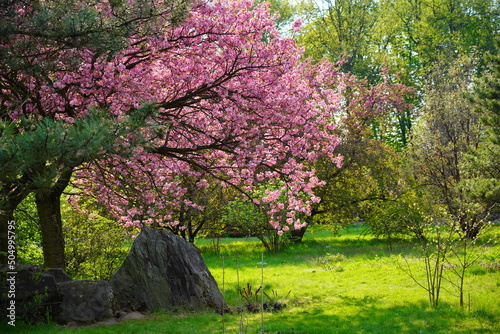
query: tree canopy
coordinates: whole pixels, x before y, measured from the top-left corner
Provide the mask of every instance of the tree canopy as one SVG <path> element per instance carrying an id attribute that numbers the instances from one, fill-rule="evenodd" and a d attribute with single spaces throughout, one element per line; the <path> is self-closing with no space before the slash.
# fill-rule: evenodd
<path id="1" fill-rule="evenodd" d="M 311 203 L 318 200 L 311 190 L 321 183 L 304 164 L 324 155 L 336 163 L 341 163 L 334 150 L 338 143 L 333 115 L 340 102 L 338 89 L 328 84 L 336 71 L 333 65 L 326 62 L 317 65 L 300 61 L 302 52 L 291 38 L 280 38 L 266 4 L 255 6 L 249 1 L 221 1 L 211 2 L 197 1 L 192 3 L 188 14 L 179 25 L 172 24 L 171 10 L 175 2 L 157 2 L 146 21 L 121 39 L 124 44 L 116 48 L 106 45 L 107 39 L 97 45 L 99 39 L 79 37 L 93 34 L 91 17 L 77 32 L 71 30 L 58 36 L 50 21 L 42 34 L 30 33 L 30 23 L 36 18 L 62 9 L 52 2 L 25 7 L 21 2 L 3 9 L 2 15 L 9 18 L 7 29 L 12 31 L 2 45 L 2 56 L 8 60 L 22 58 L 25 64 L 12 61 L 3 62 L 0 74 L 2 79 L 1 110 L 3 123 L 15 141 L 39 129 L 49 120 L 59 132 L 43 137 L 42 146 L 55 145 L 66 159 L 60 160 L 49 151 L 40 157 L 41 163 L 25 160 L 25 165 L 36 164 L 38 169 L 15 170 L 11 190 L 1 183 L 8 196 L 23 183 L 27 193 L 35 191 L 47 254 L 46 266 L 64 266 L 59 197 L 70 182 L 87 194 L 95 194 L 122 223 L 141 226 L 154 220 L 159 224 L 178 224 L 171 218 L 173 209 L 182 203 L 201 209 L 199 205 L 184 197 L 186 190 L 178 179 L 180 175 L 199 177 L 204 175 L 248 193 L 255 185 L 279 178 L 284 179 L 282 188 L 266 195 L 271 198 L 277 192 L 288 195 L 289 225 L 303 225 L 293 212 L 308 212 Z M 84 12 L 90 11 L 112 26 L 122 5 L 98 1 L 90 8 L 80 8 L 78 2 L 72 4 Z M 81 148 L 66 140 L 65 127 L 86 129 L 92 144 Z M 138 20 L 145 16 L 139 0 L 124 12 Z M 83 124 L 91 115 L 110 120 L 94 129 Z M 49 169 L 58 171 L 41 187 L 34 181 Z M 100 142 L 94 132 L 106 131 L 106 123 L 112 127 L 106 142 Z M 276 211 L 272 204 L 267 212 L 272 223 Z M 98 30 L 109 33 L 106 22 Z M 206 183 L 202 177 L 196 186 L 204 187 Z M 76 22 L 70 14 L 69 22 Z"/>

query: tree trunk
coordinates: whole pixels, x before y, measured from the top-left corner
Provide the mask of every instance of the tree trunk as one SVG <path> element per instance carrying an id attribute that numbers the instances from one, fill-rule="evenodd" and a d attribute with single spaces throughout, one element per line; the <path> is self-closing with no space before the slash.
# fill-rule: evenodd
<path id="1" fill-rule="evenodd" d="M 311 213 L 311 215 L 306 217 L 305 221 L 306 221 L 307 225 L 297 230 L 291 230 L 291 241 L 295 243 L 302 243 L 303 236 L 304 236 L 306 232 L 308 227 L 311 226 L 311 225 L 313 221 L 313 217 L 317 214 L 321 212 L 315 208 L 312 208 Z"/>
<path id="2" fill-rule="evenodd" d="M 305 233 L 307 229 L 308 225 L 296 230 L 294 229 L 290 231 L 290 238 L 292 242 L 297 243 L 302 243 L 302 240 Z"/>
<path id="3" fill-rule="evenodd" d="M 56 191 L 52 191 L 48 194 L 36 194 L 36 202 L 38 213 L 40 220 L 42 239 L 44 262 L 45 267 L 50 268 L 65 268 L 64 243 L 64 238 L 62 228 L 62 221 L 60 207 L 60 193 Z"/>
<path id="4" fill-rule="evenodd" d="M 41 228 L 44 263 L 45 267 L 50 268 L 61 268 L 65 269 L 65 248 L 64 237 L 62 228 L 61 205 L 61 195 L 69 183 L 74 169 L 69 167 L 62 171 L 56 183 L 50 187 L 42 188 L 35 192 L 35 197 Z"/>
<path id="5" fill-rule="evenodd" d="M 8 234 L 9 222 L 14 221 L 14 209 L 10 207 L 8 208 L 3 208 L 0 212 L 0 248 L 1 264 L 7 264 L 8 258 L 7 254 L 8 252 Z"/>
<path id="6" fill-rule="evenodd" d="M 3 185 L 0 203 L 0 264 L 7 264 L 7 257 L 4 252 L 8 252 L 8 234 L 9 222 L 15 222 L 14 216 L 14 212 L 17 207 L 22 201 L 29 193 L 25 188 L 21 187 L 12 187 Z M 14 234 L 17 236 L 17 233 Z"/>

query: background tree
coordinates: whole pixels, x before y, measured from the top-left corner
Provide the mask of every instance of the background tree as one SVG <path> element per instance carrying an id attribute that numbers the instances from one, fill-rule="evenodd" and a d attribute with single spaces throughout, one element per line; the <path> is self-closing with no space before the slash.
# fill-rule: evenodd
<path id="1" fill-rule="evenodd" d="M 382 67 L 373 68 L 369 58 L 372 31 L 378 15 L 378 3 L 372 0 L 344 0 L 336 1 L 324 0 L 326 1 L 312 2 L 302 4 L 302 9 L 306 22 L 297 38 L 299 42 L 306 47 L 306 56 L 310 56 L 316 59 L 320 59 L 324 56 L 335 62 L 344 57 L 345 61 L 342 67 L 343 72 L 349 72 L 363 78 L 378 74 Z"/>
<path id="2" fill-rule="evenodd" d="M 67 264 L 66 269 L 67 273 L 71 276 L 86 279 L 109 280 L 118 269 L 128 253 L 132 240 L 132 234 L 137 231 L 124 229 L 113 220 L 109 218 L 104 208 L 91 199 L 79 203 L 82 210 L 77 211 L 65 202 L 62 207 L 63 227 L 65 246 L 65 259 Z"/>
<path id="3" fill-rule="evenodd" d="M 288 33 L 291 27 L 293 30 L 292 21 L 296 19 L 296 14 L 295 7 L 290 0 L 268 0 L 270 1 L 263 0 L 259 0 L 255 2 L 258 3 L 268 2 L 270 5 L 270 10 L 272 14 L 273 14 L 275 18 L 275 22 L 277 29 L 284 33 Z"/>
<path id="4" fill-rule="evenodd" d="M 480 53 L 497 52 L 491 42 L 497 33 L 500 25 L 500 10 L 496 1 L 492 0 L 403 0 L 374 2 L 369 0 L 349 1 L 328 1 L 302 1 L 294 8 L 304 17 L 304 27 L 297 38 L 306 48 L 306 54 L 318 60 L 324 56 L 335 62 L 345 56 L 349 60 L 345 65 L 345 69 L 361 77 L 368 77 L 371 83 L 381 81 L 380 71 L 386 65 L 392 73 L 400 73 L 402 83 L 421 89 L 425 79 L 432 69 L 433 63 L 437 61 L 451 61 L 458 54 L 468 53 L 475 50 Z M 484 63 L 479 62 L 480 68 L 484 67 Z"/>
<path id="5" fill-rule="evenodd" d="M 348 141 L 339 146 L 339 151 L 345 157 L 341 168 L 333 168 L 329 163 L 316 164 L 316 171 L 319 178 L 325 181 L 325 185 L 317 190 L 317 195 L 321 197 L 322 201 L 314 207 L 318 222 L 346 225 L 367 219 L 374 206 L 379 206 L 381 202 L 391 199 L 396 189 L 397 176 L 400 158 L 393 148 L 378 140 L 363 139 L 359 141 Z"/>
<path id="6" fill-rule="evenodd" d="M 464 57 L 448 66 L 443 64 L 440 68 L 433 71 L 433 75 L 428 79 L 429 83 L 425 90 L 425 97 L 421 122 L 413 134 L 411 149 L 411 163 L 414 169 L 415 176 L 419 181 L 420 186 L 427 188 L 430 192 L 436 196 L 436 201 L 445 205 L 449 213 L 458 223 L 465 237 L 472 238 L 476 237 L 483 225 L 483 219 L 486 213 L 482 208 L 471 205 L 467 200 L 466 191 L 459 186 L 465 178 L 463 165 L 468 151 L 477 148 L 481 133 L 481 128 L 478 116 L 468 102 L 464 94 L 471 91 L 471 86 L 475 73 L 475 66 L 472 59 Z"/>
<path id="7" fill-rule="evenodd" d="M 477 150 L 473 151 L 466 167 L 468 177 L 465 182 L 465 188 L 469 190 L 470 200 L 480 204 L 490 210 L 494 211 L 498 211 L 498 205 L 500 202 L 500 56 L 497 54 L 488 56 L 489 69 L 479 81 L 471 97 L 485 130 L 481 137 Z M 496 45 L 500 44 L 497 38 Z"/>
<path id="8" fill-rule="evenodd" d="M 411 114 L 415 111 L 412 105 L 406 101 L 415 93 L 412 89 L 403 85 L 387 81 L 374 85 L 370 85 L 367 80 L 360 79 L 353 75 L 339 72 L 337 80 L 342 88 L 343 103 L 336 115 L 338 122 L 337 133 L 342 140 L 337 149 L 343 158 L 343 165 L 339 168 L 324 160 L 319 160 L 315 165 L 316 175 L 326 184 L 316 189 L 316 194 L 322 199 L 320 203 L 314 204 L 312 212 L 317 222 L 346 224 L 365 219 L 372 206 L 392 197 L 397 179 L 400 157 L 394 147 L 402 147 L 401 135 L 393 134 L 396 129 L 390 121 L 390 115 L 399 114 Z"/>
<path id="9" fill-rule="evenodd" d="M 376 34 L 381 46 L 381 56 L 387 56 L 386 61 L 400 68 L 405 68 L 408 80 L 418 85 L 423 84 L 423 80 L 433 69 L 433 64 L 437 61 L 450 61 L 456 58 L 457 54 L 469 53 L 475 49 L 481 53 L 492 50 L 491 41 L 499 27 L 499 9 L 495 1 L 487 0 L 463 0 L 459 1 L 445 0 L 426 0 L 412 1 L 403 0 L 395 2 L 387 1 L 381 3 L 381 18 L 377 23 Z"/>

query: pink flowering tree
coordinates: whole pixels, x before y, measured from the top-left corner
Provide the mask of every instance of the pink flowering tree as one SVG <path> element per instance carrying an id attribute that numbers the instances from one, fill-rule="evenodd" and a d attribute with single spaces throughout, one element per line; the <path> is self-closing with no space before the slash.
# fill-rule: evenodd
<path id="1" fill-rule="evenodd" d="M 302 227 L 298 213 L 309 214 L 311 204 L 318 201 L 312 190 L 322 184 L 308 167 L 322 155 L 339 165 L 340 160 L 334 152 L 339 140 L 334 133 L 333 116 L 339 105 L 339 92 L 327 79 L 336 73 L 334 66 L 326 63 L 317 66 L 300 60 L 302 53 L 292 39 L 280 38 L 266 4 L 254 6 L 252 1 L 193 1 L 188 15 L 180 25 L 173 25 L 167 11 L 160 11 L 150 20 L 120 40 L 123 45 L 105 53 L 80 36 L 93 37 L 93 31 L 64 38 L 13 31 L 0 45 L 5 54 L 23 54 L 23 44 L 37 45 L 40 52 L 35 54 L 33 47 L 21 58 L 30 63 L 20 69 L 8 64 L 0 68 L 3 83 L 0 101 L 3 123 L 14 127 L 13 136 L 21 139 L 28 129 L 55 129 L 41 142 L 65 147 L 64 154 L 47 150 L 37 163 L 18 172 L 11 180 L 16 190 L 15 180 L 23 180 L 25 192 L 35 191 L 41 220 L 45 265 L 64 267 L 64 243 L 61 229 L 60 196 L 70 181 L 86 195 L 96 196 L 122 224 L 142 227 L 146 224 L 175 226 L 179 223 L 174 216 L 181 204 L 203 211 L 203 206 L 190 199 L 182 182 L 183 177 L 195 178 L 200 189 L 211 179 L 250 195 L 256 185 L 281 179 L 283 185 L 260 200 L 266 203 L 269 222 L 277 229 Z M 115 19 L 120 8 L 103 0 L 94 2 L 91 13 Z M 14 15 L 20 21 L 11 20 L 12 27 L 21 26 L 37 8 L 19 4 Z M 273 199 L 286 194 L 287 220 L 279 220 Z M 139 1 L 127 1 L 133 10 L 126 11 L 145 16 Z M 172 2 L 158 1 L 152 8 L 171 8 Z M 67 139 L 70 133 L 82 135 L 81 140 L 71 141 Z M 48 118 L 50 126 L 40 126 Z M 100 118 L 106 126 L 98 126 Z"/>
<path id="2" fill-rule="evenodd" d="M 175 219 L 177 211 L 183 204 L 203 211 L 203 206 L 193 201 L 182 183 L 182 177 L 198 179 L 197 186 L 201 189 L 209 186 L 207 178 L 238 189 L 249 196 L 256 186 L 279 179 L 283 180 L 282 186 L 263 198 L 262 203 L 267 202 L 269 223 L 279 231 L 283 228 L 281 220 L 277 219 L 273 196 L 287 195 L 288 219 L 284 220 L 287 228 L 300 228 L 304 223 L 295 216 L 300 212 L 308 214 L 311 203 L 319 200 L 313 193 L 313 188 L 322 185 L 307 166 L 320 156 L 326 156 L 337 164 L 341 160 L 333 153 L 339 139 L 334 134 L 333 115 L 339 103 L 338 87 L 329 87 L 327 78 L 337 72 L 333 65 L 316 66 L 300 61 L 301 51 L 291 39 L 281 39 L 274 27 L 266 5 L 252 7 L 252 3 L 228 1 L 194 6 L 184 24 L 146 45 L 137 46 L 138 50 L 124 55 L 125 63 L 133 63 L 134 67 L 126 79 L 126 85 L 133 87 L 130 92 L 123 90 L 110 98 L 110 104 L 131 99 L 130 94 L 135 94 L 132 101 L 136 104 L 137 90 L 142 90 L 142 101 L 151 101 L 158 112 L 146 128 L 123 139 L 123 144 L 135 147 L 133 156 L 112 155 L 87 165 L 78 173 L 76 182 L 86 195 L 99 194 L 99 198 L 123 224 L 141 227 L 147 224 L 163 226 L 177 226 L 182 223 Z M 260 205 L 259 200 L 253 198 L 255 205 Z"/>

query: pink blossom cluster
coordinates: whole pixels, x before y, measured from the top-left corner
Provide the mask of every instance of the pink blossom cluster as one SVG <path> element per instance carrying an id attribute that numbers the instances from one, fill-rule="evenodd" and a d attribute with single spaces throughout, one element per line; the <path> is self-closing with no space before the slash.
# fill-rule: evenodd
<path id="1" fill-rule="evenodd" d="M 133 112 L 149 106 L 154 110 L 148 114 L 147 126 L 131 128 L 128 134 L 115 137 L 115 148 L 128 148 L 125 155 L 103 149 L 103 159 L 86 163 L 76 172 L 74 183 L 85 195 L 96 196 L 123 225 L 165 224 L 178 225 L 173 213 L 182 205 L 204 210 L 188 196 L 181 183 L 184 176 L 199 179 L 197 184 L 201 189 L 214 180 L 248 193 L 257 186 L 282 179 L 282 189 L 270 191 L 259 203 L 267 203 L 270 223 L 280 231 L 303 226 L 297 213 L 310 214 L 310 204 L 320 201 L 313 193 L 314 188 L 322 185 L 310 168 L 315 159 L 325 155 L 339 165 L 342 159 L 333 152 L 340 141 L 335 133 L 334 115 L 341 107 L 342 86 L 335 65 L 325 61 L 318 64 L 300 60 L 304 52 L 289 38 L 281 38 L 275 27 L 267 4 L 254 5 L 252 1 L 219 0 L 209 1 L 198 0 L 193 3 L 188 16 L 180 26 L 164 25 L 154 34 L 136 36 L 130 39 L 128 47 L 111 57 L 89 49 L 49 48 L 29 59 L 35 65 L 56 52 L 62 62 L 44 78 L 13 72 L 24 85 L 21 93 L 6 89 L 1 96 L 1 105 L 8 109 L 13 121 L 26 114 L 34 120 L 49 117 L 71 123 L 94 108 L 110 114 L 117 122 L 128 126 L 127 117 Z M 108 11 L 112 10 L 102 1 L 96 9 Z M 276 200 L 283 193 L 288 202 L 282 203 Z M 76 70 L 69 67 L 69 63 L 78 65 Z"/>

